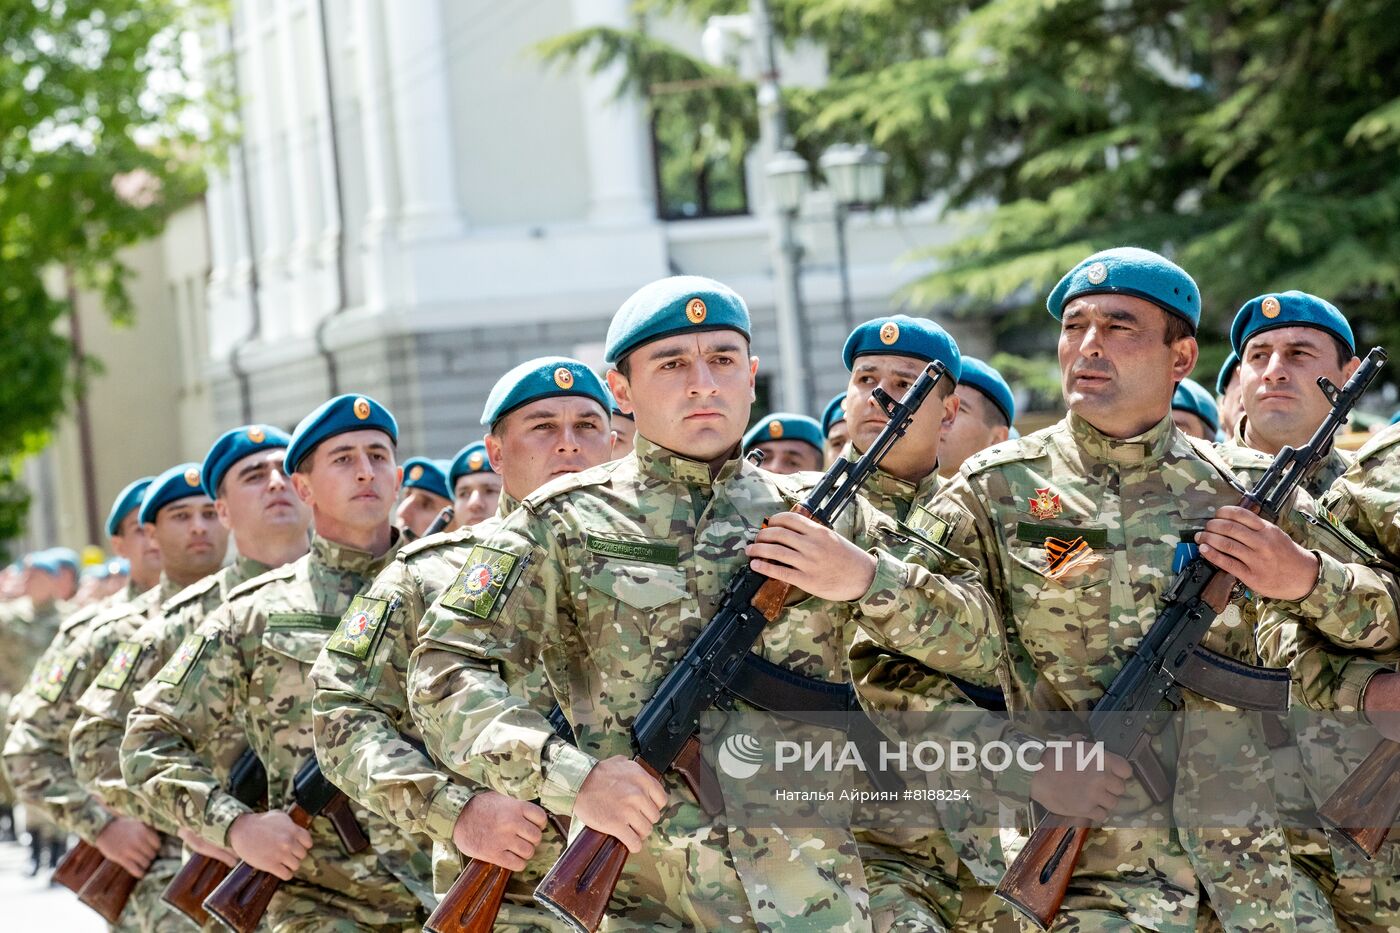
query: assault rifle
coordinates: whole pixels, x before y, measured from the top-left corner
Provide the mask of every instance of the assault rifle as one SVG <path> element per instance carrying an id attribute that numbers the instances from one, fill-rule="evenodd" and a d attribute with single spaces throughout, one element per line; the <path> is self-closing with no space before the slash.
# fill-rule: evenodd
<path id="1" fill-rule="evenodd" d="M 672 768 L 682 775 L 706 813 L 717 815 L 723 807 L 713 773 L 708 775 L 708 788 L 696 776 L 708 772 L 696 734 L 701 716 L 723 695 L 733 695 L 731 686 L 752 656 L 751 649 L 768 625 L 780 617 L 792 587 L 747 567 L 731 579 L 712 618 L 661 683 L 631 725 L 636 761 L 656 779 Z M 621 841 L 585 826 L 536 888 L 534 898 L 575 929 L 593 932 L 598 927 L 629 855 Z M 910 425 L 914 415 L 946 371 L 940 362 L 931 363 L 899 402 L 878 388 L 873 396 L 890 421 L 855 464 L 843 457 L 834 462 L 804 501 L 791 510 L 825 525 L 832 524 Z"/>
<path id="2" fill-rule="evenodd" d="M 216 858 L 194 852 L 163 891 L 162 899 L 201 926 L 208 922 L 209 916 L 203 907 L 203 902 L 229 874 L 232 868 Z M 267 777 L 265 769 L 250 746 L 244 750 L 231 769 L 228 781 L 228 792 L 246 806 L 261 808 L 267 807 Z"/>
<path id="3" fill-rule="evenodd" d="M 331 821 L 347 852 L 353 854 L 363 851 L 369 844 L 351 809 L 348 798 L 322 774 L 318 761 L 313 754 L 298 770 L 293 781 L 293 802 L 285 811 L 297 825 L 308 830 L 315 816 L 324 815 Z M 253 868 L 241 860 L 203 903 L 203 909 L 237 933 L 250 933 L 257 928 L 272 898 L 282 882 L 276 875 Z"/>
<path id="4" fill-rule="evenodd" d="M 1171 714 L 1183 708 L 1182 688 L 1237 708 L 1282 712 L 1288 710 L 1288 672 L 1259 668 L 1218 655 L 1200 645 L 1217 616 L 1227 608 L 1238 582 L 1235 577 L 1197 555 L 1184 566 L 1164 595 L 1158 617 L 1087 718 L 1088 741 L 1102 743 L 1106 750 L 1131 761 L 1155 802 L 1163 803 L 1168 791 L 1146 775 L 1162 772 L 1148 744 L 1167 724 Z M 995 892 L 1042 929 L 1048 929 L 1059 909 L 1091 825 L 1085 820 L 1050 814 L 1040 820 L 1024 848 L 1010 866 Z M 1273 522 L 1311 471 L 1329 452 L 1334 437 L 1387 358 L 1384 349 L 1374 348 L 1341 390 L 1324 377 L 1317 381 L 1333 408 L 1303 448 L 1283 447 L 1267 470 L 1241 500 L 1241 506 Z"/>
<path id="5" fill-rule="evenodd" d="M 477 859 L 471 859 L 443 897 L 425 925 L 426 933 L 492 933 L 512 873 L 503 867 Z M 557 736 L 574 745 L 575 736 L 560 706 L 556 702 L 547 717 Z M 548 819 L 556 831 L 567 841 L 569 818 L 549 814 Z"/>

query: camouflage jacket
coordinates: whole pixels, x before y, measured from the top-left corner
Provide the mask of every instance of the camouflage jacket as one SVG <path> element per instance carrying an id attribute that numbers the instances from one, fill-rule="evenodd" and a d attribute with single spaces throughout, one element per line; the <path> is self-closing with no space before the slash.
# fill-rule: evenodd
<path id="1" fill-rule="evenodd" d="M 1248 482 L 1257 479 L 1272 460 L 1272 456 L 1249 447 L 1244 438 L 1247 416 L 1242 415 L 1232 435 L 1216 446 L 1229 465 Z M 1305 481 L 1303 487 L 1310 497 L 1319 500 L 1331 486 L 1352 464 L 1353 456 L 1334 446 L 1319 465 Z"/>
<path id="2" fill-rule="evenodd" d="M 20 691 L 27 681 L 36 663 L 52 641 L 62 623 L 73 611 L 68 604 L 55 600 L 36 608 L 26 600 L 6 621 L 7 649 L 0 657 L 0 696 L 8 697 Z"/>
<path id="3" fill-rule="evenodd" d="M 744 547 L 768 516 L 791 507 L 817 475 L 776 476 L 735 457 L 712 478 L 708 465 L 678 456 L 639 436 L 632 455 L 543 486 L 489 539 L 474 547 L 463 572 L 425 616 L 410 671 L 410 703 L 430 750 L 452 770 L 520 799 L 537 799 L 555 813 L 570 814 L 579 787 L 597 760 L 631 753 L 630 726 L 649 696 L 709 618 L 729 578 L 745 565 Z M 742 927 L 802 918 L 834 928 L 865 925 L 865 895 L 853 840 L 845 831 L 821 831 L 801 845 L 774 828 L 749 824 L 731 831 L 704 816 L 687 789 L 666 775 L 669 803 L 642 856 L 630 858 L 615 897 L 628 923 Z M 989 671 L 999 662 L 1000 639 L 984 625 L 945 626 L 944 591 L 924 564 L 930 556 L 899 533 L 893 521 L 860 500 L 836 521 L 836 530 L 877 556 L 876 577 L 860 601 L 839 605 L 812 598 L 791 605 L 754 646 L 767 659 L 810 677 L 846 680 L 846 647 L 859 624 L 896 648 L 921 643 L 948 668 Z M 557 738 L 540 711 L 510 690 L 540 664 L 578 739 L 577 749 Z M 687 876 L 704 895 L 679 893 Z"/>
<path id="4" fill-rule="evenodd" d="M 418 727 L 409 712 L 406 688 L 409 657 L 418 643 L 418 627 L 425 612 L 456 578 L 475 544 L 520 505 L 503 492 L 495 520 L 406 544 L 364 593 L 355 599 L 313 669 L 313 721 L 318 757 L 327 776 L 363 806 L 434 847 L 434 890 L 443 894 L 464 865 L 451 836 L 459 815 L 479 787 L 443 769 L 426 751 Z M 547 835 L 530 867 L 513 876 L 508 897 L 532 909 L 531 891 L 561 850 Z M 519 695 L 538 698 L 536 706 L 547 712 L 554 700 L 538 674 L 529 685 L 520 685 Z"/>
<path id="5" fill-rule="evenodd" d="M 71 701 L 94 674 L 86 653 L 80 649 L 89 629 L 106 614 L 143 597 L 130 583 L 126 588 L 69 616 L 60 626 L 57 635 L 37 663 L 27 685 L 13 700 L 9 709 L 3 762 L 18 798 L 60 826 L 91 843 L 113 817 L 75 777 L 68 752 L 68 738 L 76 710 Z M 159 591 L 151 590 L 151 600 Z"/>
<path id="6" fill-rule="evenodd" d="M 266 769 L 271 806 L 285 806 L 292 801 L 292 777 L 313 752 L 309 671 L 354 597 L 393 557 L 398 544 L 383 555 L 375 556 L 313 536 L 310 554 L 233 588 L 228 601 L 206 617 L 196 633 L 188 636 L 152 680 L 137 692 L 121 749 L 123 775 L 165 817 L 225 848 L 232 821 L 251 810 L 223 787 L 205 743 L 232 722 L 241 722 L 251 747 Z M 387 840 L 403 839 L 397 830 L 356 806 L 354 813 L 375 847 L 347 856 L 329 820 L 318 816 L 312 823 L 313 849 L 270 908 L 269 920 L 300 900 L 331 904 L 363 924 L 412 922 L 421 902 L 406 885 L 411 882 L 427 897 L 428 856 Z"/>
<path id="7" fill-rule="evenodd" d="M 165 602 L 129 638 L 117 643 L 106 663 L 78 701 L 79 715 L 70 737 L 70 754 L 78 780 L 101 796 L 110 809 L 135 816 L 149 809 L 127 784 L 121 773 L 119 753 L 126 720 L 136 689 L 150 680 L 187 635 L 194 633 L 205 616 L 223 602 L 234 587 L 270 569 L 266 565 L 240 556 L 234 563 L 185 588 Z M 224 774 L 233 762 L 222 762 Z"/>
<path id="8" fill-rule="evenodd" d="M 1012 710 L 1090 710 L 1155 618 L 1177 553 L 1221 506 L 1238 504 L 1241 488 L 1230 469 L 1210 446 L 1185 437 L 1167 418 L 1139 437 L 1113 440 L 1073 414 L 1050 428 L 972 456 L 934 502 L 936 539 L 979 569 L 978 588 L 988 593 L 1006 633 L 1010 680 L 1007 702 Z M 1139 925 L 1158 930 L 1190 930 L 1196 924 L 1198 876 L 1226 928 L 1292 929 L 1292 904 L 1286 874 L 1273 870 L 1284 843 L 1273 800 L 1253 801 L 1247 828 L 1206 831 L 1169 829 L 1171 810 L 1181 810 L 1184 800 L 1229 799 L 1236 770 L 1256 778 L 1269 765 L 1266 745 L 1245 725 L 1237 744 L 1213 737 L 1215 749 L 1230 744 L 1232 759 L 1207 761 L 1190 750 L 1212 746 L 1212 739 L 1196 734 L 1189 716 L 1185 734 L 1168 733 L 1153 743 L 1161 759 L 1177 765 L 1177 795 L 1170 808 L 1154 805 L 1135 781 L 1117 811 L 1161 825 L 1163 829 L 1098 829 L 1086 843 L 1065 908 L 1112 907 Z M 1209 631 L 1205 646 L 1230 657 L 1258 663 L 1252 629 L 1230 622 L 1228 613 Z M 1316 542 L 1316 528 L 1291 511 L 1282 526 L 1307 547 Z M 1324 582 L 1318 582 L 1338 614 L 1355 610 L 1359 601 Z M 1188 691 L 1184 696 L 1188 713 L 1223 708 Z M 1254 867 L 1245 873 L 1232 867 L 1242 859 Z M 1029 791 L 1028 774 L 1019 794 L 1024 805 Z"/>

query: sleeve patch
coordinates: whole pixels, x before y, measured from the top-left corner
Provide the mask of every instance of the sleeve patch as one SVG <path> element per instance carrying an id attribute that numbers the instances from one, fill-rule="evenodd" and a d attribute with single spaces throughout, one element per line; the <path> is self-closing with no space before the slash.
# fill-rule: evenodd
<path id="1" fill-rule="evenodd" d="M 446 606 L 479 618 L 488 619 L 499 598 L 508 591 L 508 583 L 519 560 L 516 556 L 505 551 L 483 545 L 477 545 L 472 548 L 465 565 L 454 582 L 443 595 L 441 601 Z"/>
<path id="2" fill-rule="evenodd" d="M 36 669 L 34 676 L 34 692 L 49 704 L 59 700 L 71 675 L 77 666 L 78 659 L 75 655 L 65 654 L 44 669 Z"/>
<path id="3" fill-rule="evenodd" d="M 336 652 L 362 661 L 367 660 L 388 615 L 388 603 L 383 599 L 356 595 L 326 645 L 326 650 Z"/>
<path id="4" fill-rule="evenodd" d="M 175 652 L 156 676 L 157 681 L 177 686 L 183 682 L 199 658 L 206 643 L 206 638 L 197 634 L 191 634 L 185 638 Z"/>
<path id="5" fill-rule="evenodd" d="M 94 682 L 96 686 L 110 690 L 119 691 L 125 688 L 144 648 L 136 641 L 122 641 L 116 647 Z"/>

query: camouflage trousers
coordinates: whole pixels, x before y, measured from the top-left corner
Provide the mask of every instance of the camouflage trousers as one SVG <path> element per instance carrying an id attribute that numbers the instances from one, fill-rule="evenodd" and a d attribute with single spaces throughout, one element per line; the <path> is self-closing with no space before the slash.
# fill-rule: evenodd
<path id="1" fill-rule="evenodd" d="M 1366 865 L 1351 869 L 1338 876 L 1331 852 L 1316 854 L 1292 854 L 1293 864 L 1308 877 L 1319 894 L 1329 904 L 1332 925 L 1327 928 L 1347 933 L 1372 933 L 1376 931 L 1400 931 L 1400 877 L 1396 877 L 1391 869 L 1377 862 L 1374 875 L 1365 874 Z"/>
<path id="2" fill-rule="evenodd" d="M 146 874 L 133 889 L 131 897 L 115 925 L 110 928 L 117 933 L 195 933 L 200 929 L 194 922 L 162 900 L 162 894 L 181 866 L 179 859 L 162 857 L 154 861 Z"/>
<path id="3" fill-rule="evenodd" d="M 292 882 L 282 884 L 269 906 L 266 916 L 266 927 L 273 933 L 359 933 L 363 931 L 411 931 L 419 933 L 428 915 L 422 908 L 410 916 L 401 911 L 384 911 L 326 889 L 302 883 Z"/>

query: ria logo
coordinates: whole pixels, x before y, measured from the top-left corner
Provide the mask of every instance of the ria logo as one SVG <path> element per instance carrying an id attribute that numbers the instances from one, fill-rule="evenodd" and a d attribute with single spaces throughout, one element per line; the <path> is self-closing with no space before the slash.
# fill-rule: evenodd
<path id="1" fill-rule="evenodd" d="M 761 742 L 753 736 L 743 733 L 735 733 L 727 738 L 721 745 L 717 755 L 717 764 L 724 773 L 733 778 L 741 780 L 752 778 L 761 768 L 764 759 Z"/>

